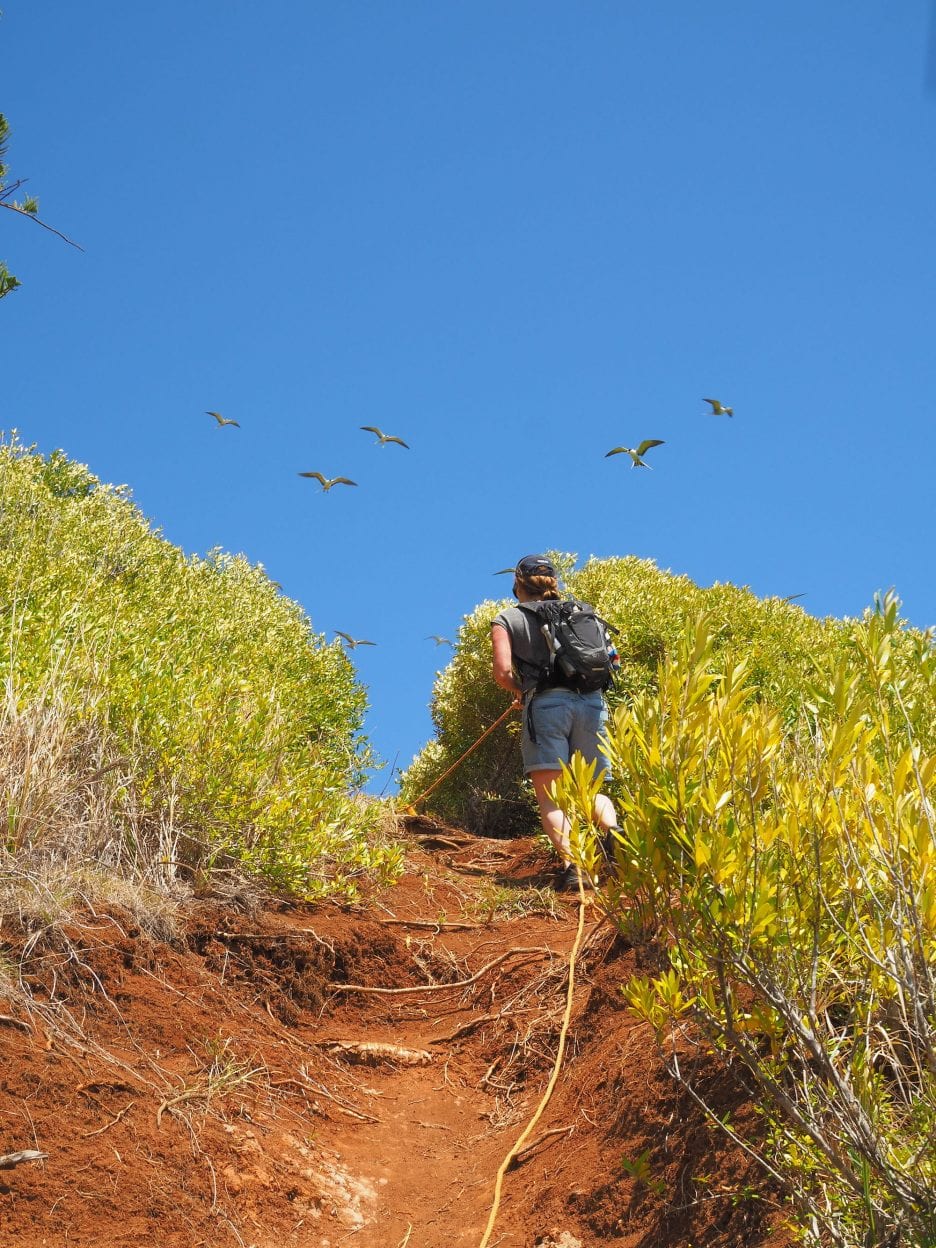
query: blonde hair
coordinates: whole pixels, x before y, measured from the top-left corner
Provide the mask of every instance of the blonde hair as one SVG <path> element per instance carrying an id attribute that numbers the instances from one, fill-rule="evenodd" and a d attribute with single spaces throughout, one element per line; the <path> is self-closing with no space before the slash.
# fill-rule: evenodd
<path id="1" fill-rule="evenodd" d="M 558 600 L 561 596 L 559 591 L 557 578 L 543 575 L 538 575 L 522 577 L 515 574 L 515 583 L 523 588 L 530 595 L 537 598 L 547 600 Z"/>

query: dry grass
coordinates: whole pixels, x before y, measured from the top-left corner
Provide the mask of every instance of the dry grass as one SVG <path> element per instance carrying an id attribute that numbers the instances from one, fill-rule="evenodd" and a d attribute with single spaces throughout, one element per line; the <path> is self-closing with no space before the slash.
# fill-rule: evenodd
<path id="1" fill-rule="evenodd" d="M 270 899 L 270 888 L 258 877 L 248 875 L 229 855 L 206 855 L 205 838 L 181 826 L 171 794 L 160 793 L 158 802 L 148 801 L 136 778 L 147 770 L 121 754 L 100 728 L 100 717 L 65 705 L 53 674 L 41 696 L 21 704 L 9 679 L 0 695 L 0 925 L 27 934 L 48 932 L 78 911 L 117 908 L 153 939 L 174 939 L 181 906 L 194 897 L 211 898 L 247 913 L 255 912 Z M 395 874 L 401 864 L 390 847 L 400 842 L 402 820 L 393 803 L 356 795 L 351 803 L 376 805 L 379 823 L 373 840 L 378 875 Z"/>
<path id="2" fill-rule="evenodd" d="M 74 910 L 115 905 L 128 912 L 139 926 L 161 939 L 172 935 L 178 905 L 192 891 L 180 882 L 175 867 L 179 834 L 163 820 L 147 820 L 128 765 L 90 722 L 75 722 L 52 697 L 21 707 L 8 681 L 0 705 L 0 920 L 20 931 L 35 932 L 63 923 Z"/>
<path id="3" fill-rule="evenodd" d="M 557 918 L 561 915 L 562 909 L 554 890 L 550 888 L 536 888 L 526 884 L 515 886 L 500 885 L 492 880 L 485 881 L 479 890 L 472 912 L 480 916 L 487 922 L 510 919 L 527 915 L 535 915 Z"/>
<path id="4" fill-rule="evenodd" d="M 158 819 L 147 813 L 147 804 L 134 779 L 140 768 L 108 739 L 91 707 L 66 706 L 53 676 L 40 694 L 22 705 L 10 680 L 5 683 L 0 708 L 0 799 L 2 803 L 2 849 L 26 861 L 34 855 L 76 858 L 87 856 L 100 863 L 148 877 L 167 877 L 166 867 L 175 860 L 181 832 L 173 826 L 171 797 L 168 812 Z"/>

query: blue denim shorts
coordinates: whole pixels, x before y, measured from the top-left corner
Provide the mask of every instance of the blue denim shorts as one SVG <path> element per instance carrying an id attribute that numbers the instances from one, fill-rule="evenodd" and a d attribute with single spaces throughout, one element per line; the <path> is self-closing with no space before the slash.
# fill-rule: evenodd
<path id="1" fill-rule="evenodd" d="M 598 743 L 599 735 L 605 731 L 608 715 L 601 691 L 582 694 L 562 688 L 544 690 L 533 697 L 532 714 L 536 741 L 531 740 L 529 733 L 529 696 L 524 709 L 521 748 L 524 771 L 528 773 L 546 769 L 558 769 L 561 763 L 568 763 L 573 753 L 579 751 L 588 763 L 594 760 L 610 775 L 610 762 Z"/>

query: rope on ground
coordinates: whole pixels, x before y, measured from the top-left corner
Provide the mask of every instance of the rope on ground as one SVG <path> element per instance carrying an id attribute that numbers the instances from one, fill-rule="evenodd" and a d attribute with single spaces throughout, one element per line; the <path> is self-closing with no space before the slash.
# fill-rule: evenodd
<path id="1" fill-rule="evenodd" d="M 579 875 L 579 907 L 577 932 L 569 957 L 569 972 L 566 1005 L 559 1037 L 557 1053 L 550 1079 L 542 1099 L 527 1126 L 501 1164 L 496 1177 L 494 1197 L 487 1225 L 479 1248 L 487 1248 L 494 1227 L 500 1204 L 504 1177 L 511 1164 L 522 1150 L 534 1128 L 545 1110 L 553 1092 L 563 1060 L 573 1001 L 575 966 L 584 930 L 585 902 L 583 883 Z"/>

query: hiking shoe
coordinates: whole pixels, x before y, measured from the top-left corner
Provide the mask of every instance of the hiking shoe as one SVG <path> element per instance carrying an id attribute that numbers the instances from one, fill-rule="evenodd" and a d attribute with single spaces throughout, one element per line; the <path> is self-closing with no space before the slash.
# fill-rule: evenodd
<path id="1" fill-rule="evenodd" d="M 554 886 L 555 892 L 572 893 L 578 894 L 579 889 L 579 870 L 575 863 L 569 863 L 559 871 Z M 587 891 L 595 887 L 594 882 L 582 871 L 582 882 L 584 890 Z"/>
<path id="2" fill-rule="evenodd" d="M 618 842 L 616 834 L 619 833 L 619 828 L 615 828 L 607 829 L 598 841 L 600 851 L 609 867 L 614 867 L 615 863 L 615 852 Z"/>

